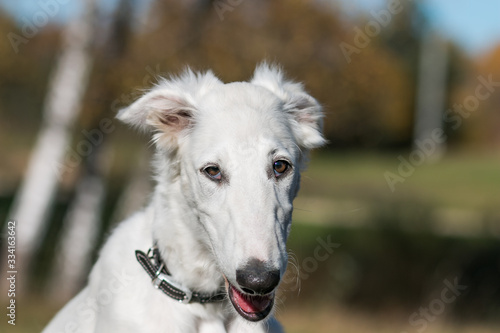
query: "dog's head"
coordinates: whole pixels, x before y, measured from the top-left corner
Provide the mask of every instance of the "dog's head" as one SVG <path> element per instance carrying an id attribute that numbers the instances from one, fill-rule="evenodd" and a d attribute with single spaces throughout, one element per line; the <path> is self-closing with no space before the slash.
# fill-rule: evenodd
<path id="1" fill-rule="evenodd" d="M 154 140 L 159 152 L 176 156 L 179 165 L 170 164 L 160 178 L 168 175 L 181 186 L 183 199 L 195 213 L 199 223 L 206 234 L 206 240 L 225 279 L 229 298 L 239 314 L 249 321 L 259 321 L 269 315 L 274 303 L 274 294 L 287 265 L 286 241 L 290 231 L 293 200 L 299 188 L 300 173 L 309 149 L 321 146 L 325 141 L 321 134 L 322 114 L 320 104 L 303 90 L 302 85 L 285 80 L 279 68 L 265 64 L 258 66 L 251 81 L 223 84 L 211 72 L 196 74 L 188 69 L 182 76 L 163 81 L 128 108 L 121 111 L 117 117 L 127 123 L 154 131 Z"/>

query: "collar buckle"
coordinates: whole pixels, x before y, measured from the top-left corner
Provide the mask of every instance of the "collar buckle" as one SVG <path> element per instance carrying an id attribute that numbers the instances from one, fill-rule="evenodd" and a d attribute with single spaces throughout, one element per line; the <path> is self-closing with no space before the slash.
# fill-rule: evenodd
<path id="1" fill-rule="evenodd" d="M 157 260 L 158 256 L 157 252 L 158 250 L 156 244 L 149 248 L 146 254 L 149 260 L 153 265 L 155 267 L 159 264 L 158 259 Z"/>

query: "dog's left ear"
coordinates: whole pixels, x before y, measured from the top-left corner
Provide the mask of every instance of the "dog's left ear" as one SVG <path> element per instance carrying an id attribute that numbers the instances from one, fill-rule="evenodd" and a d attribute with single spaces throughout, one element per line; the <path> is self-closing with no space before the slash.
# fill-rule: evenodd
<path id="1" fill-rule="evenodd" d="M 266 88 L 279 97 L 284 102 L 284 111 L 290 116 L 292 129 L 298 144 L 303 148 L 310 149 L 319 147 L 327 143 L 322 134 L 323 121 L 323 114 L 321 105 L 311 96 L 305 92 L 303 86 L 299 83 L 286 80 L 282 72 L 277 66 L 273 66 L 263 63 L 257 67 L 251 82 L 252 83 Z"/>
<path id="2" fill-rule="evenodd" d="M 163 80 L 143 96 L 128 107 L 119 111 L 117 118 L 123 122 L 143 130 L 154 133 L 153 141 L 160 147 L 170 149 L 174 149 L 177 147 L 179 138 L 188 132 L 194 122 L 197 111 L 196 102 L 202 94 L 209 90 L 214 86 L 221 83 L 210 71 L 202 74 L 193 72 L 188 68 L 181 76 Z"/>

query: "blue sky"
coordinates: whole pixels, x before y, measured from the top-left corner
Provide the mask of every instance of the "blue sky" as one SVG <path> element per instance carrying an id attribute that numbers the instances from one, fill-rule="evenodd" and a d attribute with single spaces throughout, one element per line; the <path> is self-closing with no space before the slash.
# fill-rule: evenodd
<path id="1" fill-rule="evenodd" d="M 434 24 L 438 27 L 448 36 L 460 43 L 464 48 L 473 53 L 480 53 L 500 44 L 500 0 L 432 0 L 432 11 L 434 14 Z"/>
<path id="2" fill-rule="evenodd" d="M 410 1 L 423 1 L 427 7 L 429 14 L 434 25 L 443 35 L 452 39 L 461 46 L 470 54 L 479 55 L 500 44 L 500 0 L 392 0 L 399 1 L 403 4 Z M 41 10 L 41 4 L 50 2 L 59 4 L 58 0 L 0 0 L 0 5 L 16 16 L 18 20 L 32 17 L 36 12 Z M 337 0 L 341 2 L 345 10 L 351 12 L 376 10 L 387 7 L 386 0 Z M 63 4 L 58 6 L 55 19 L 63 19 L 69 17 L 78 11 L 78 5 L 82 1 L 69 0 L 61 1 Z M 99 2 L 108 10 L 113 7 L 117 0 L 100 0 Z M 335 2 L 336 0 L 322 0 Z"/>
<path id="3" fill-rule="evenodd" d="M 72 16 L 77 13 L 81 7 L 83 0 L 0 0 L 0 6 L 15 16 L 17 20 L 22 21 L 23 18 L 31 18 L 42 10 L 47 11 L 54 11 L 55 15 L 51 18 L 55 20 L 64 20 L 67 18 Z M 105 10 L 109 10 L 119 1 L 115 0 L 97 0 L 104 8 Z M 43 10 L 43 4 L 48 4 L 50 3 L 54 5 L 47 5 L 48 9 Z"/>

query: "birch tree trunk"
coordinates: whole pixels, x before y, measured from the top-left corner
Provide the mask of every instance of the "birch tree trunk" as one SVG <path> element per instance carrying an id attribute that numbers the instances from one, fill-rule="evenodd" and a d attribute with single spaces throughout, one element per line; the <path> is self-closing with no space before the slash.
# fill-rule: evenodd
<path id="1" fill-rule="evenodd" d="M 428 31 L 422 36 L 417 89 L 417 99 L 413 140 L 413 148 L 418 150 L 423 143 L 427 141 L 429 148 L 431 139 L 433 143 L 433 149 L 426 150 L 426 159 L 432 161 L 440 158 L 444 151 L 445 147 L 444 142 L 437 142 L 431 138 L 434 131 L 443 131 L 443 117 L 445 105 L 446 93 L 446 81 L 448 61 L 448 55 L 446 43 L 434 33 Z"/>
<path id="2" fill-rule="evenodd" d="M 43 237 L 47 219 L 53 203 L 59 180 L 62 176 L 66 148 L 71 140 L 71 130 L 81 107 L 81 101 L 86 89 L 91 66 L 91 56 L 90 51 L 94 34 L 96 7 L 95 0 L 86 0 L 83 13 L 77 18 L 69 22 L 63 34 L 63 40 L 62 51 L 51 78 L 44 107 L 44 120 L 22 184 L 17 194 L 9 217 L 17 221 L 17 260 L 19 271 L 18 281 L 19 291 L 26 290 L 29 275 L 28 270 L 33 254 Z"/>
<path id="3" fill-rule="evenodd" d="M 97 130 L 99 124 L 109 116 L 110 108 L 106 103 L 100 102 L 92 108 L 98 111 L 93 120 L 94 146 L 88 157 L 84 158 L 84 169 L 83 176 L 79 179 L 75 198 L 64 218 L 62 231 L 59 245 L 46 294 L 59 301 L 66 301 L 77 293 L 85 280 L 91 265 L 93 251 L 102 225 L 102 216 L 106 194 L 106 178 L 112 157 L 112 153 L 109 144 L 107 144 L 110 133 L 103 133 Z M 99 95 L 93 95 L 97 100 L 102 101 L 117 94 L 110 79 L 111 71 L 103 71 L 102 68 L 112 68 L 121 58 L 125 53 L 131 32 L 131 25 L 134 8 L 132 0 L 121 0 L 118 4 L 109 30 L 109 34 L 99 61 L 94 68 L 97 83 L 91 88 L 97 88 Z"/>

